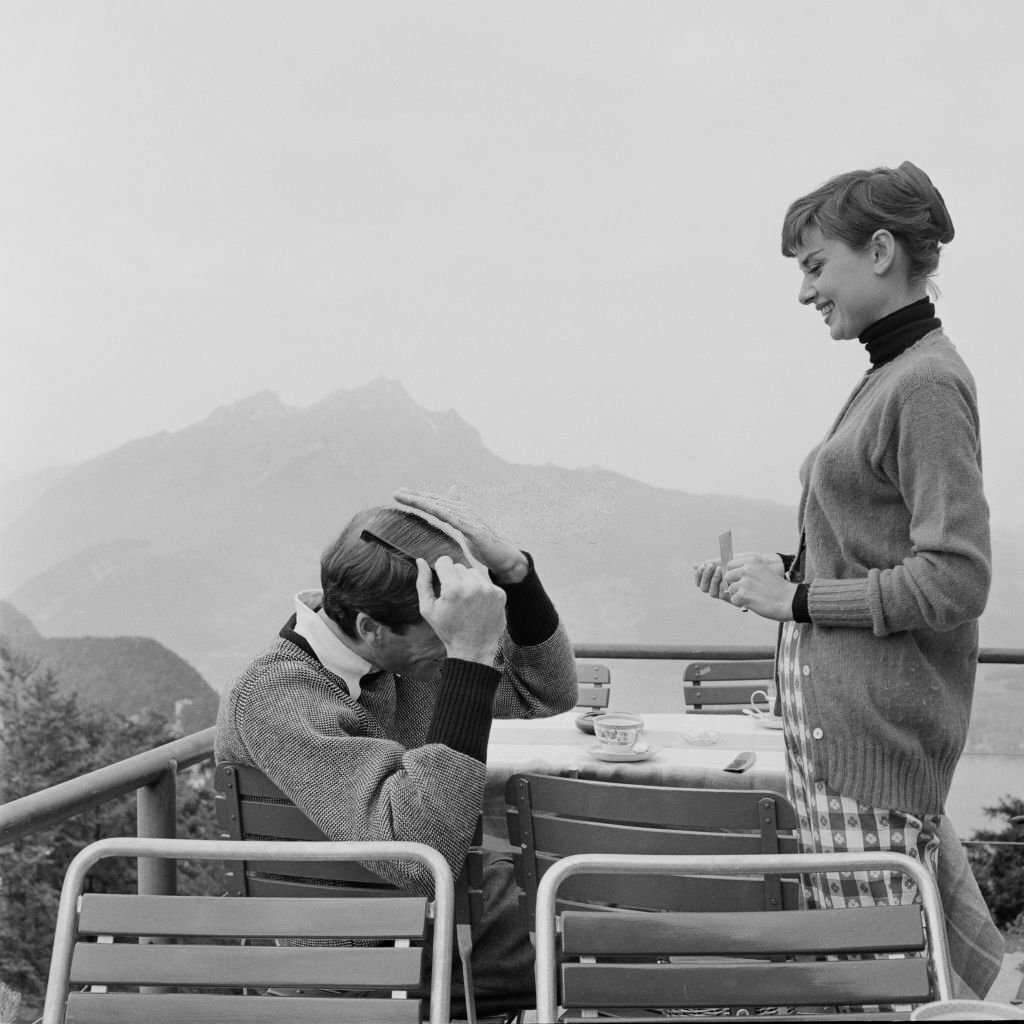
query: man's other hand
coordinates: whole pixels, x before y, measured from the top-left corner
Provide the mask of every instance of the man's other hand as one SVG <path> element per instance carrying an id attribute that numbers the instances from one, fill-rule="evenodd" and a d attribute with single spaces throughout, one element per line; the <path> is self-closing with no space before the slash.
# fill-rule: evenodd
<path id="1" fill-rule="evenodd" d="M 400 489 L 393 494 L 396 501 L 425 513 L 449 525 L 463 535 L 471 555 L 489 569 L 501 583 L 510 584 L 521 582 L 529 572 L 529 563 L 524 553 L 499 535 L 468 505 L 454 496 L 444 497 L 424 492 Z"/>

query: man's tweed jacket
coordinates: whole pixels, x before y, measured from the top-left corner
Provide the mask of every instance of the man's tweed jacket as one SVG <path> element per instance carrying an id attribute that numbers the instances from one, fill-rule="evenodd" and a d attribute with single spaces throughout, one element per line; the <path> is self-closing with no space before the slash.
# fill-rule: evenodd
<path id="1" fill-rule="evenodd" d="M 577 680 L 572 646 L 531 564 L 531 571 L 523 582 L 507 586 L 506 627 L 494 667 L 449 659 L 433 681 L 409 679 L 386 672 L 362 678 L 358 699 L 353 701 L 343 680 L 324 667 L 289 622 L 278 639 L 254 660 L 222 694 L 215 746 L 216 761 L 248 763 L 262 771 L 330 838 L 338 840 L 405 840 L 425 842 L 441 852 L 457 875 L 470 843 L 483 803 L 487 741 L 492 718 L 543 717 L 573 709 L 577 700 Z M 426 881 L 412 865 L 390 865 L 379 870 L 390 882 L 415 891 L 426 891 Z"/>

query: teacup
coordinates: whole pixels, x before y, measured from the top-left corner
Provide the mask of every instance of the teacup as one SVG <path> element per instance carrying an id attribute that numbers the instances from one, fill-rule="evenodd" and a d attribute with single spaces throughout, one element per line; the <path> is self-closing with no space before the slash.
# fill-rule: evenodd
<path id="1" fill-rule="evenodd" d="M 760 689 L 752 692 L 749 699 L 750 706 L 754 713 L 759 717 L 775 718 L 779 717 L 775 713 L 775 703 L 774 696 L 765 690 Z"/>
<path id="2" fill-rule="evenodd" d="M 640 716 L 625 712 L 610 712 L 594 718 L 594 728 L 595 734 L 602 748 L 609 753 L 627 754 L 633 752 L 644 728 L 644 721 Z"/>

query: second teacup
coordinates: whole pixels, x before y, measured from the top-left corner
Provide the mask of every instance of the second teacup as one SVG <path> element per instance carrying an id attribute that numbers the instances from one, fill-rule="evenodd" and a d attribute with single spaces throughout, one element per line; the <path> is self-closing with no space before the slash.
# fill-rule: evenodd
<path id="1" fill-rule="evenodd" d="M 752 692 L 749 699 L 750 706 L 758 717 L 769 718 L 776 718 L 775 711 L 775 702 L 772 694 L 765 690 L 761 689 Z"/>
<path id="2" fill-rule="evenodd" d="M 625 754 L 633 751 L 644 728 L 644 721 L 640 716 L 625 712 L 610 712 L 594 718 L 594 728 L 595 734 L 603 749 L 607 752 Z"/>

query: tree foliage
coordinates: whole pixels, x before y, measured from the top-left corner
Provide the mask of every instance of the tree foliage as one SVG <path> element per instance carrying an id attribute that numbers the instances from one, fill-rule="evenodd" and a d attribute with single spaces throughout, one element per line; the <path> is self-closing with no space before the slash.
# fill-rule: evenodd
<path id="1" fill-rule="evenodd" d="M 51 669 L 39 665 L 37 661 L 0 643 L 0 802 L 5 803 L 175 739 L 171 723 L 156 714 L 126 716 L 80 702 L 74 693 L 65 692 Z M 136 835 L 136 800 L 133 793 L 0 847 L 0 980 L 22 992 L 27 1002 L 35 1002 L 45 990 L 60 888 L 68 862 L 86 845 L 101 837 Z M 200 768 L 179 777 L 179 802 L 184 818 L 183 835 L 208 838 L 214 834 L 209 772 Z M 101 862 L 90 874 L 90 891 L 125 891 L 136 883 L 134 864 L 119 859 Z M 194 891 L 210 882 L 206 875 L 185 872 L 184 891 Z"/>
<path id="2" fill-rule="evenodd" d="M 975 831 L 971 840 L 994 844 L 968 847 L 971 866 L 996 925 L 1002 928 L 1023 923 L 1024 915 L 1024 824 L 1014 823 L 1014 819 L 1024 817 L 1024 799 L 1007 795 L 1002 798 L 996 806 L 983 808 L 987 817 L 1005 820 L 1006 826 L 998 831 L 992 829 Z"/>

